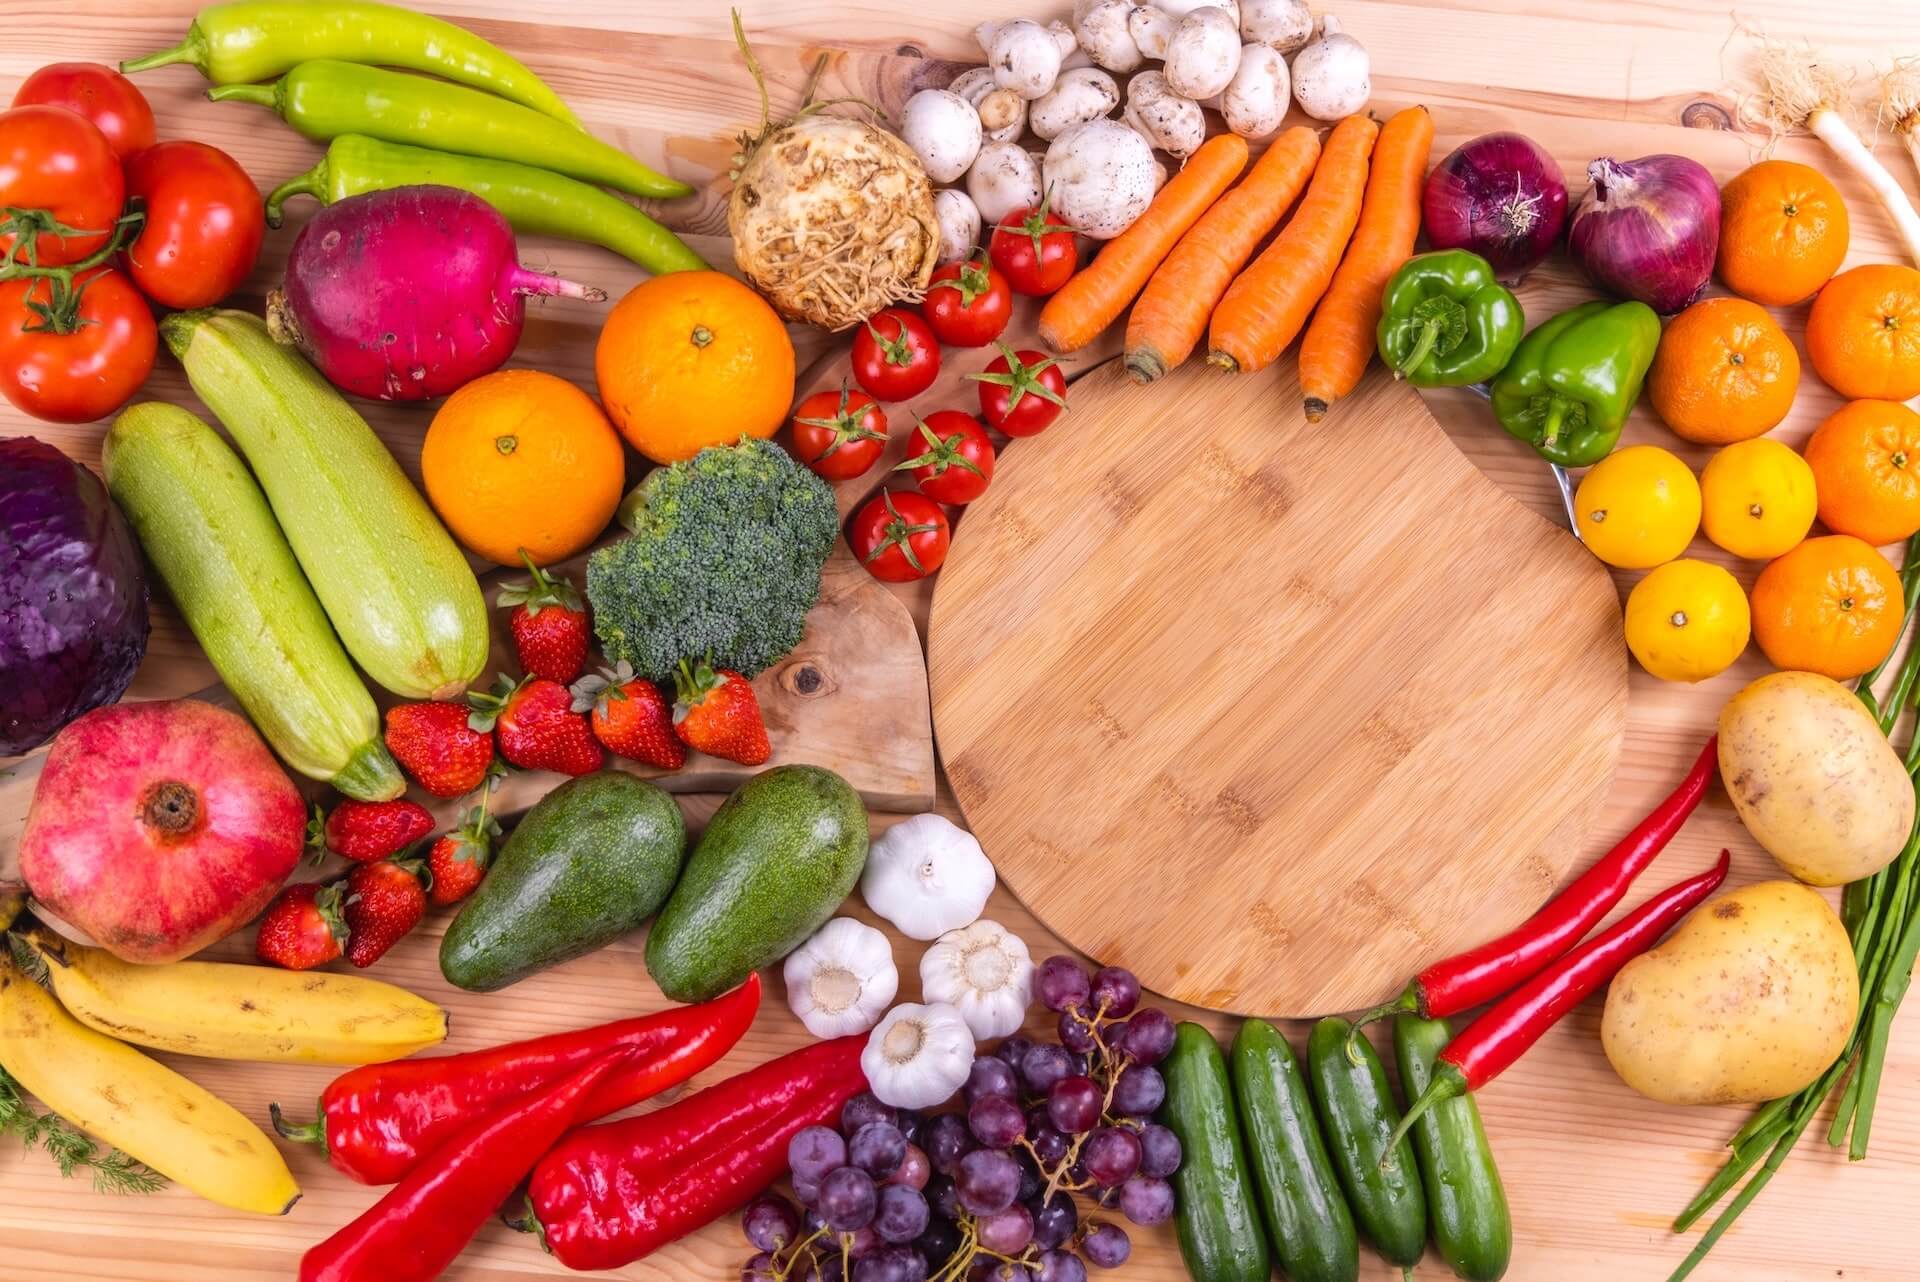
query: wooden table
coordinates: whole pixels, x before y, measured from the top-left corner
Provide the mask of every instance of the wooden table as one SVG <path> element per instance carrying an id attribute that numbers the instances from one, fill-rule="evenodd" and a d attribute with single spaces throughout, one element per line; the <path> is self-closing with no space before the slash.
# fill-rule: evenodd
<path id="1" fill-rule="evenodd" d="M 1685 151 L 1729 177 L 1763 149 L 1762 136 L 1716 132 L 1735 110 L 1750 47 L 1719 0 L 1595 4 L 1572 0 L 1342 0 L 1331 7 L 1373 53 L 1377 110 L 1425 101 L 1439 125 L 1436 157 L 1463 139 L 1495 128 L 1520 128 L 1552 148 L 1581 191 L 1580 171 L 1593 155 Z M 1481 1101 L 1510 1192 L 1517 1228 L 1515 1282 L 1658 1282 L 1688 1249 L 1665 1224 L 1715 1166 L 1742 1109 L 1665 1109 L 1634 1096 L 1613 1076 L 1597 1046 L 1598 1002 L 1576 1012 Z M 722 5 L 651 0 L 576 0 L 531 7 L 499 0 L 460 0 L 453 15 L 526 59 L 604 136 L 696 183 L 719 180 L 671 216 L 715 261 L 724 261 L 724 176 L 737 128 L 757 115 L 756 95 L 728 37 Z M 307 1196 L 285 1220 L 228 1214 L 179 1192 L 111 1201 L 54 1178 L 45 1158 L 0 1143 L 0 1276 L 12 1282 L 151 1279 L 247 1282 L 292 1276 L 299 1253 L 373 1200 L 306 1150 L 289 1155 Z M 1724 1282 L 1887 1282 L 1914 1277 L 1912 1213 L 1920 1197 L 1920 1015 L 1909 1009 L 1896 1030 L 1870 1162 L 1856 1171 L 1812 1137 L 1696 1277 Z M 1020 0 L 742 0 L 741 9 L 778 94 L 791 101 L 820 48 L 850 50 L 833 73 L 841 83 L 890 105 L 980 56 L 968 32 L 980 19 L 1037 12 Z M 659 1007 L 633 940 L 489 998 L 450 997 L 433 961 L 439 917 L 385 960 L 376 973 L 459 1007 L 447 1050 L 466 1049 Z M 1692 689 L 1663 686 L 1636 672 L 1627 744 L 1601 826 L 1588 837 L 1588 855 L 1602 851 L 1678 778 L 1727 694 L 1765 668 L 1754 653 L 1726 676 Z M 109 61 L 175 43 L 192 12 L 187 0 L 130 6 L 108 0 L 73 0 L 59 7 L 0 0 L 0 93 L 37 65 L 66 58 Z M 265 187 L 306 166 L 315 152 L 254 108 L 205 105 L 193 73 L 178 67 L 141 78 L 167 136 L 196 136 L 233 151 Z M 1869 0 L 1829 0 L 1816 7 L 1760 0 L 1740 7 L 1740 20 L 1777 35 L 1817 36 L 1837 59 L 1857 65 L 1920 49 L 1920 7 Z M 1500 482 L 1548 513 L 1558 506 L 1536 459 L 1494 429 L 1479 402 L 1448 394 L 1430 400 L 1457 443 Z M 1650 880 L 1665 882 L 1704 866 L 1723 844 L 1734 849 L 1736 883 L 1778 875 L 1716 791 Z M 330 1076 L 326 1070 L 180 1060 L 178 1066 L 259 1119 L 274 1098 L 298 1109 Z M 732 1278 L 749 1249 L 727 1221 L 618 1276 L 691 1282 Z M 134 697 L 167 697 L 200 689 L 213 676 L 176 617 L 162 608 Z M 495 1225 L 447 1276 L 470 1282 L 563 1274 L 528 1241 Z M 541 347 L 561 345 L 573 355 L 552 367 L 587 386 L 595 310 L 563 302 L 536 313 Z M 775 982 L 759 1024 L 707 1081 L 803 1043 Z M 634 278 L 597 250 L 530 242 L 529 260 L 616 287 Z M 34 423 L 0 406 L 0 433 L 34 433 L 96 467 L 102 425 L 66 428 Z M 1853 262 L 1892 256 L 1890 228 L 1859 186 L 1843 183 L 1854 213 Z M 1169 1232 L 1142 1234 L 1124 1278 L 1172 1282 L 1184 1276 Z M 1582 291 L 1574 271 L 1557 261 L 1531 278 L 1522 296 L 1530 312 L 1553 310 Z M 1809 375 L 1783 437 L 1797 443 L 1838 402 Z M 1054 943 L 1004 891 L 988 908 L 1044 955 Z M 254 304 L 282 260 L 292 231 L 274 234 L 245 303 Z M 178 369 L 163 357 L 149 394 L 191 403 Z M 410 467 L 426 417 L 389 439 Z M 1678 444 L 1642 410 L 1628 438 Z M 1436 608 L 1444 608 L 1447 574 L 1470 571 L 1470 548 L 1459 565 L 1434 565 Z M 1816 147 L 1788 140 L 1779 154 L 1826 165 Z M 828 351 L 829 339 L 805 334 L 802 359 Z M 923 622 L 927 592 L 909 588 L 902 596 Z M 1418 468 L 1382 441 L 1383 466 Z M 918 952 L 902 944 L 898 959 L 910 977 Z M 1804 309 L 1781 316 L 1797 335 Z M 1370 1260 L 1367 1279 L 1395 1276 Z M 713 802 L 689 801 L 696 822 Z M 220 951 L 244 956 L 245 937 Z M 1678 449 L 1696 467 L 1705 451 Z M 1421 1276 L 1445 1275 L 1431 1258 Z"/>

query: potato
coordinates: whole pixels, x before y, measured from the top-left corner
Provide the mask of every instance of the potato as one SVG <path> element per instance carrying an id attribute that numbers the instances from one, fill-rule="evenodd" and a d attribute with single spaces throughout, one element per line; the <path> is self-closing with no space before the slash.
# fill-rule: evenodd
<path id="1" fill-rule="evenodd" d="M 1849 938 L 1838 916 L 1819 893 L 1795 882 L 1777 880 L 1752 885 L 1709 901 L 1697 910 L 1658 947 L 1628 963 L 1611 983 L 1603 1014 L 1602 1039 L 1606 1055 L 1621 1079 L 1640 1094 L 1664 1103 L 1693 1105 L 1761 1102 L 1792 1094 L 1814 1081 L 1845 1048 L 1856 1014 L 1859 981 Z"/>
<path id="2" fill-rule="evenodd" d="M 1823 676 L 1801 672 L 1778 672 L 1755 680 L 1728 701 L 1719 718 L 1718 761 L 1725 788 L 1750 834 L 1793 876 L 1815 886 L 1837 886 L 1869 876 L 1896 858 L 1907 840 L 1915 815 L 1915 789 L 1898 755 L 1853 692 Z"/>

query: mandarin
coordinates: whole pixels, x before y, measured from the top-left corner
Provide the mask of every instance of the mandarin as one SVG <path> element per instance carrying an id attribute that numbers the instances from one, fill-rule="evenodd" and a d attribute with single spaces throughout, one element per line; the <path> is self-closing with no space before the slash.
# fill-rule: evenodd
<path id="1" fill-rule="evenodd" d="M 1786 553 L 1805 538 L 1817 514 L 1815 474 L 1802 456 L 1780 441 L 1764 437 L 1727 446 L 1712 456 L 1701 475 L 1703 533 L 1716 545 L 1733 555 L 1751 560 L 1769 560 Z"/>
<path id="2" fill-rule="evenodd" d="M 1836 680 L 1847 680 L 1867 672 L 1891 653 L 1903 628 L 1904 608 L 1901 583 L 1892 566 L 1869 544 L 1848 534 L 1810 538 L 1764 567 L 1751 592 L 1752 631 L 1766 657 L 1779 669 L 1814 672 Z"/>
<path id="3" fill-rule="evenodd" d="M 1852 535 L 1877 546 L 1901 542 L 1920 530 L 1920 414 L 1895 401 L 1855 400 L 1836 411 L 1818 426 L 1805 447 L 1805 457 L 1815 476 L 1820 520 L 1833 532 Z"/>
<path id="4" fill-rule="evenodd" d="M 1683 439 L 1706 444 L 1727 444 L 1760 436 L 1779 424 L 1791 409 L 1800 373 L 1799 357 L 1787 335 L 1763 308 L 1742 298 L 1722 297 L 1697 302 L 1674 317 L 1662 335 L 1646 384 L 1650 401 L 1661 418 Z"/>
<path id="5" fill-rule="evenodd" d="M 1750 167 L 1725 185 L 1721 193 L 1721 229 L 1716 267 L 1721 278 L 1731 291 L 1757 303 L 1779 306 L 1795 304 L 1813 295 L 1834 275 L 1846 255 L 1850 236 L 1849 214 L 1839 190 L 1823 173 L 1807 165 L 1781 160 L 1765 160 Z"/>
<path id="6" fill-rule="evenodd" d="M 1867 264 L 1839 273 L 1820 291 L 1810 311 L 1806 331 L 1807 351 L 1818 376 L 1847 399 L 1907 400 L 1920 394 L 1920 270 L 1896 264 Z"/>

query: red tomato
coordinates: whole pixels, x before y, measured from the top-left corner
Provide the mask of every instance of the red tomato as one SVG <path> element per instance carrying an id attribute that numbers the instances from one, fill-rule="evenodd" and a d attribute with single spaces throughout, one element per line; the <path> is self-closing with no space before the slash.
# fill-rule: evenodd
<path id="1" fill-rule="evenodd" d="M 941 342 L 954 347 L 982 347 L 999 337 L 1008 325 L 1011 314 L 1011 289 L 1005 275 L 979 255 L 970 260 L 946 264 L 935 271 L 921 307 L 931 330 Z"/>
<path id="2" fill-rule="evenodd" d="M 1014 292 L 1035 296 L 1051 294 L 1061 288 L 1073 274 L 1078 261 L 1071 228 L 1050 218 L 1045 200 L 1038 208 L 1018 208 L 993 229 L 988 248 L 992 263 L 1005 274 Z"/>
<path id="3" fill-rule="evenodd" d="M 821 478 L 832 481 L 851 479 L 865 473 L 878 458 L 888 440 L 886 416 L 869 395 L 843 387 L 837 392 L 826 391 L 813 394 L 801 402 L 791 423 L 795 455 Z"/>
<path id="4" fill-rule="evenodd" d="M 94 421 L 116 410 L 135 394 L 153 367 L 157 346 L 156 326 L 147 302 L 123 273 L 103 266 L 81 274 L 74 283 L 79 295 L 76 314 L 52 321 L 28 305 L 49 306 L 54 285 L 46 278 L 23 278 L 0 284 L 0 394 L 23 411 L 49 421 L 74 423 Z"/>
<path id="5" fill-rule="evenodd" d="M 12 106 L 47 105 L 63 107 L 86 118 L 98 128 L 117 157 L 123 160 L 154 143 L 156 135 L 153 113 L 147 100 L 129 79 L 107 65 L 87 62 L 65 62 L 47 65 L 32 73 L 15 93 Z"/>
<path id="6" fill-rule="evenodd" d="M 979 383 L 979 397 L 983 416 L 988 424 L 1010 437 L 1033 436 L 1047 428 L 1065 409 L 1066 383 L 1056 358 L 1035 350 L 1014 351 L 1003 343 L 998 345 L 1002 353 L 981 372 L 967 376 Z"/>
<path id="7" fill-rule="evenodd" d="M 922 493 L 940 503 L 961 505 L 974 501 L 986 491 L 993 475 L 995 452 L 984 428 L 976 418 L 959 410 L 940 410 L 918 423 L 917 430 L 925 451 L 897 465 L 896 470 L 911 471 Z"/>
<path id="8" fill-rule="evenodd" d="M 875 578 L 892 583 L 919 580 L 937 571 L 943 563 L 950 543 L 950 527 L 944 512 L 932 499 L 912 491 L 882 491 L 863 506 L 851 522 L 848 537 L 854 554 Z"/>
<path id="9" fill-rule="evenodd" d="M 258 258 L 266 230 L 262 199 L 254 183 L 232 158 L 215 147 L 192 141 L 168 141 L 144 150 L 126 164 L 128 195 L 144 200 L 147 220 L 126 253 L 129 272 L 147 296 L 169 308 L 186 309 L 212 305 L 227 297 L 247 278 Z"/>
<path id="10" fill-rule="evenodd" d="M 852 352 L 854 377 L 879 402 L 907 400 L 925 391 L 937 376 L 940 366 L 939 345 L 922 316 L 901 308 L 887 308 L 868 318 L 854 338 Z"/>
<path id="11" fill-rule="evenodd" d="M 59 266 L 83 260 L 107 245 L 125 201 L 125 185 L 120 163 L 102 132 L 86 119 L 61 107 L 30 104 L 0 113 L 0 209 L 30 210 L 31 225 L 17 226 L 0 214 L 0 258 L 28 259 L 29 236 L 35 261 L 42 266 Z"/>

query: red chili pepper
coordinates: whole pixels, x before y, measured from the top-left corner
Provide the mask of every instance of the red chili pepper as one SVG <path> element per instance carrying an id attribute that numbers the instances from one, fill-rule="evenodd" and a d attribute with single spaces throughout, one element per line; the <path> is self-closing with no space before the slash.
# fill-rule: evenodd
<path id="1" fill-rule="evenodd" d="M 301 1127 L 287 1123 L 276 1103 L 270 1109 L 275 1128 L 284 1138 L 323 1145 L 333 1166 L 354 1179 L 369 1184 L 393 1183 L 403 1177 L 470 1120 L 572 1072 L 621 1046 L 633 1049 L 635 1056 L 597 1088 L 581 1119 L 594 1120 L 651 1097 L 717 1062 L 740 1038 L 754 1019 L 762 993 L 757 973 L 732 992 L 702 1004 L 463 1054 L 388 1062 L 356 1068 L 335 1079 L 322 1093 L 318 1121 Z"/>
<path id="2" fill-rule="evenodd" d="M 299 1271 L 299 1282 L 426 1282 L 441 1275 L 541 1156 L 580 1118 L 592 1092 L 637 1052 L 621 1046 L 603 1054 L 585 1067 L 489 1114 L 468 1121 L 428 1163 L 417 1168 L 356 1219 L 305 1253 Z"/>
<path id="3" fill-rule="evenodd" d="M 1500 1000 L 1445 1047 L 1436 1060 L 1432 1080 L 1401 1121 L 1386 1150 L 1390 1153 L 1418 1118 L 1435 1105 L 1478 1089 L 1510 1067 L 1551 1027 L 1589 995 L 1608 982 L 1627 962 L 1648 949 L 1671 927 L 1705 899 L 1725 880 L 1731 859 L 1725 849 L 1714 866 L 1655 895 L 1611 927 Z"/>
<path id="4" fill-rule="evenodd" d="M 800 1128 L 834 1120 L 846 1100 L 868 1086 L 859 1062 L 868 1038 L 860 1034 L 808 1046 L 641 1117 L 581 1128 L 564 1138 L 534 1169 L 527 1196 L 531 1219 L 546 1248 L 565 1266 L 579 1270 L 620 1268 L 742 1206 L 787 1171 L 787 1143 Z"/>

